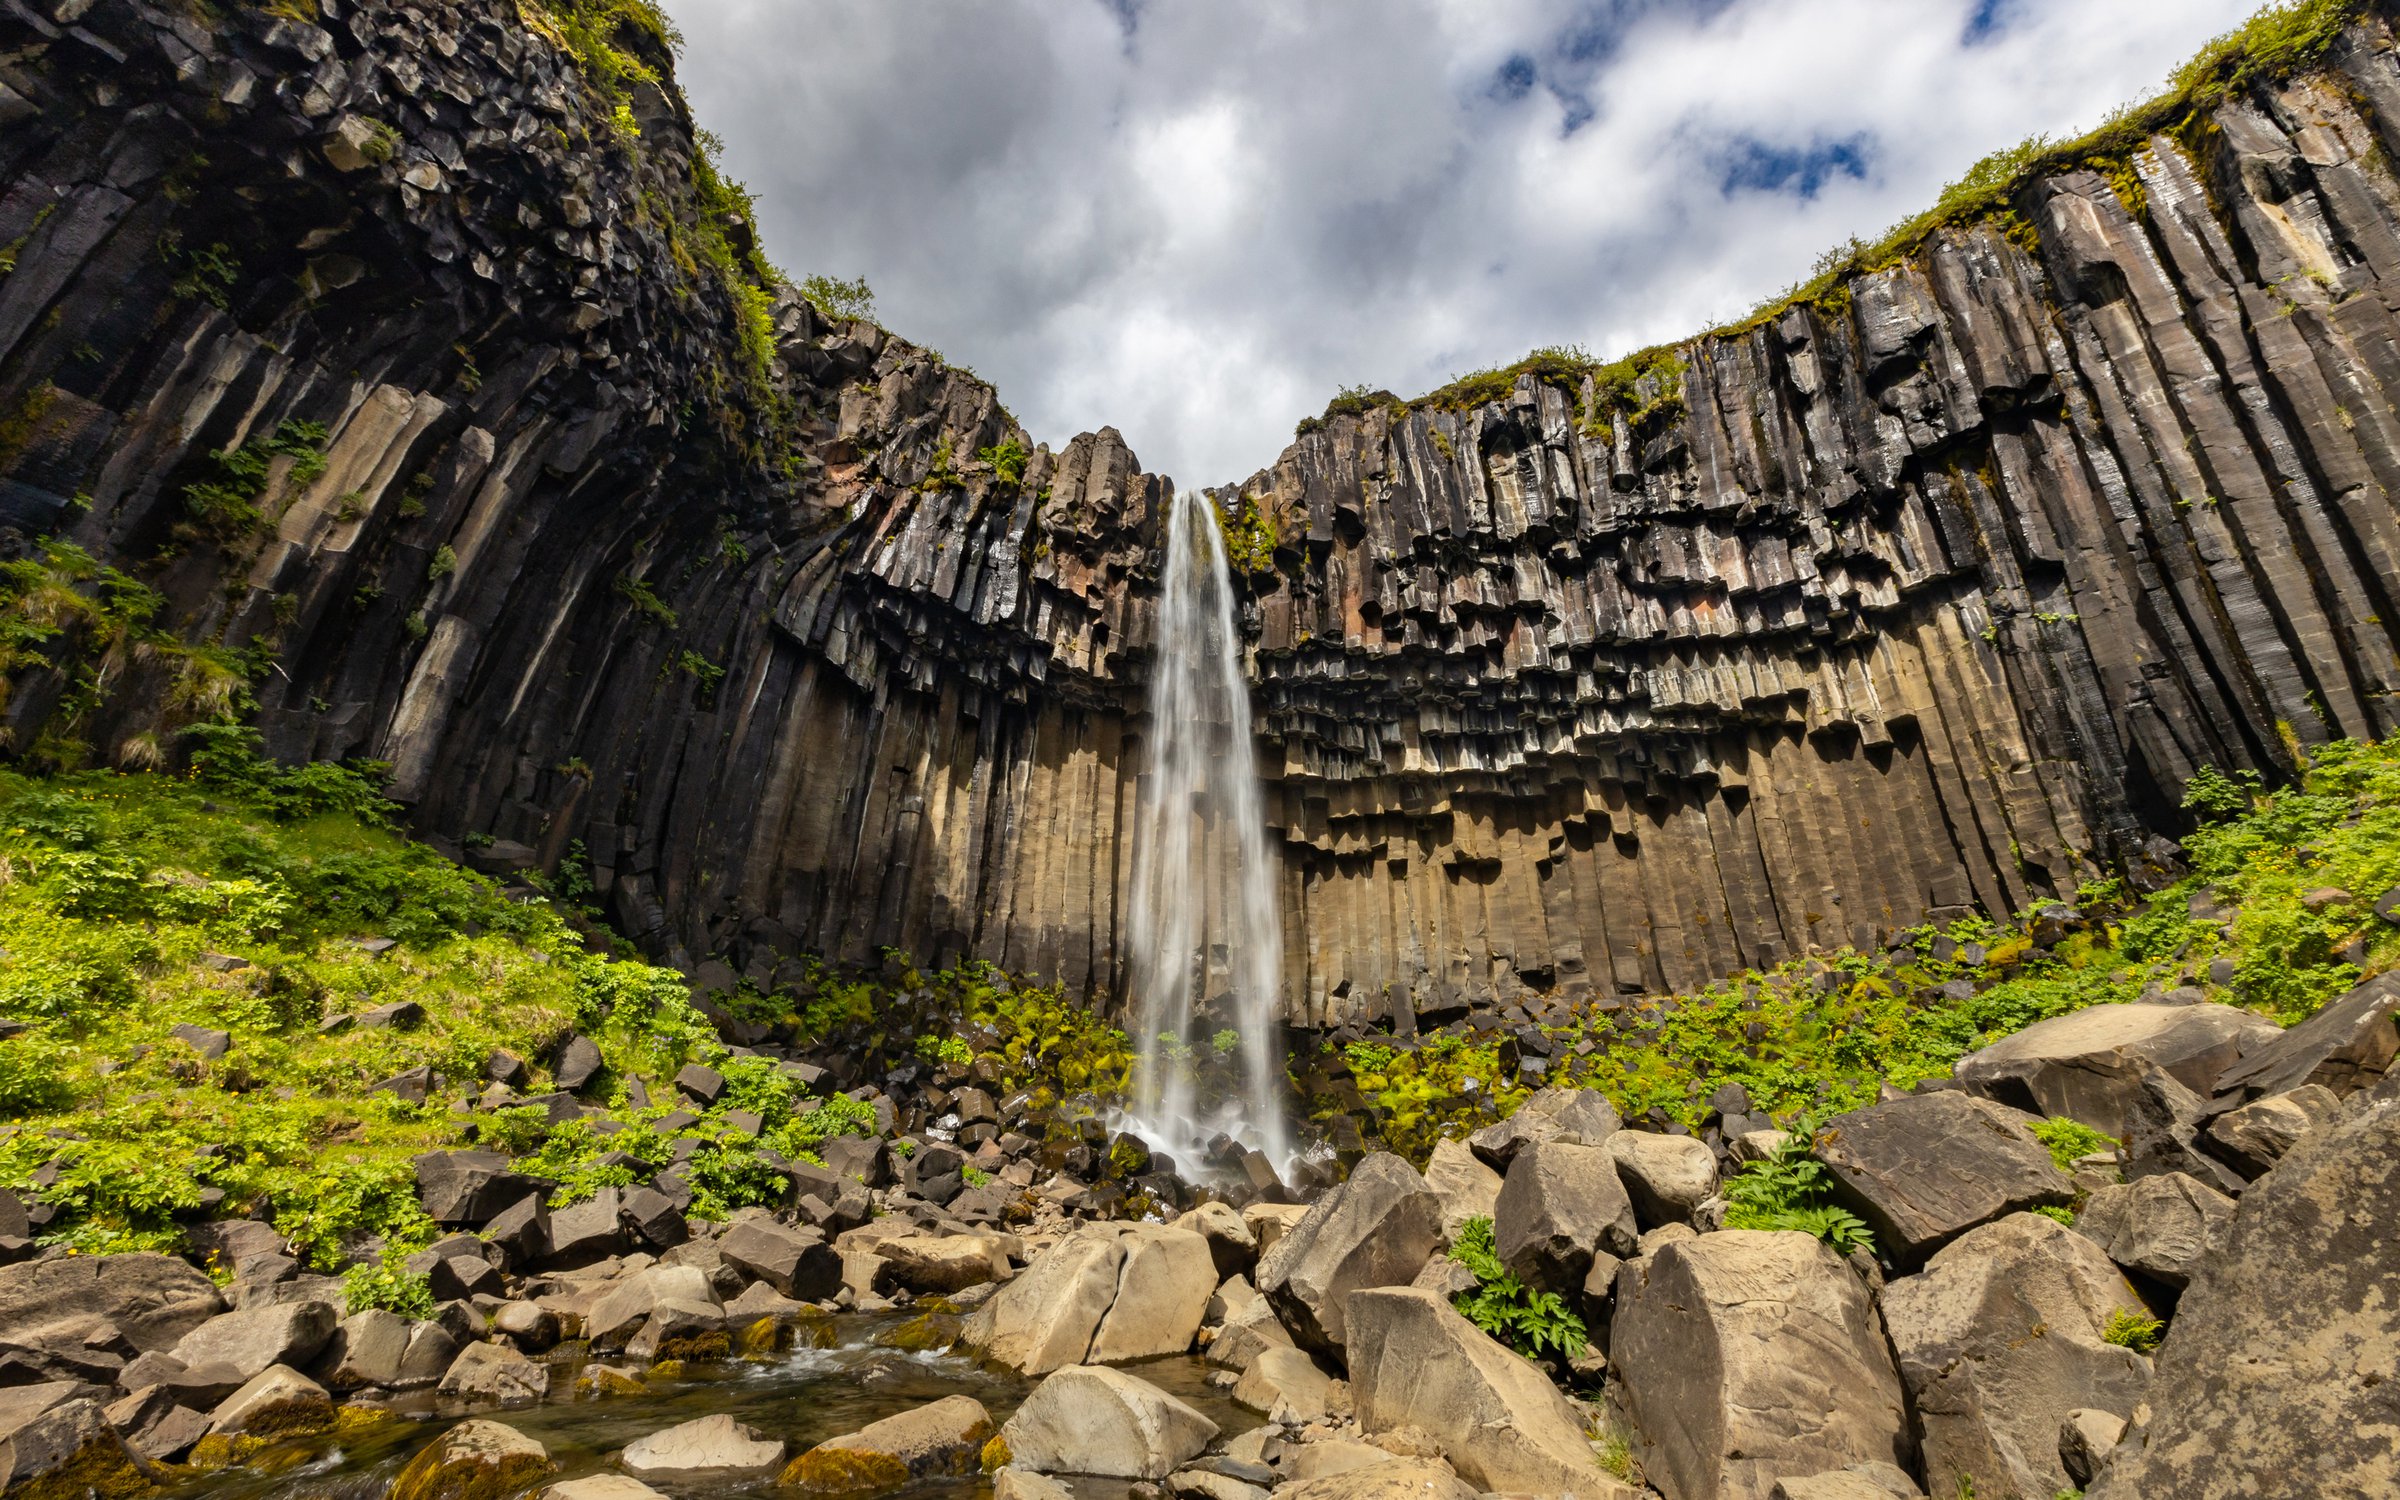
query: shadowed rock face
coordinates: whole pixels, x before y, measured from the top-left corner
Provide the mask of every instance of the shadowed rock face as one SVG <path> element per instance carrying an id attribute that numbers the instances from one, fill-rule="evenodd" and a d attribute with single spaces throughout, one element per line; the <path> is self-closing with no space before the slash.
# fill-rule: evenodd
<path id="1" fill-rule="evenodd" d="M 771 978 L 783 954 L 980 956 L 1114 995 L 1165 480 L 1144 473 L 1112 430 L 1032 452 L 1016 485 L 974 455 L 1023 435 L 985 384 L 882 332 L 779 299 L 763 373 L 742 355 L 734 299 L 699 259 L 689 117 L 672 86 L 633 90 L 637 143 L 614 131 L 555 46 L 493 2 L 355 5 L 318 27 L 237 6 L 215 27 L 128 0 L 44 0 L 1 21 L 0 246 L 0 526 L 63 536 L 158 588 L 177 638 L 276 653 L 249 684 L 279 754 L 384 757 L 426 831 L 493 834 L 549 861 L 580 840 L 617 920 L 660 954 Z M 2371 160 L 2400 134 L 2400 67 L 2369 20 L 2310 78 L 2221 107 L 2196 152 L 2162 138 L 2134 161 L 2135 195 L 2086 172 L 2036 182 L 2019 201 L 2033 249 L 1986 228 L 1953 230 L 1819 305 L 1686 346 L 1603 423 L 1584 388 L 1526 378 L 1484 405 L 1334 416 L 1244 485 L 1282 543 L 1244 605 L 1270 819 L 1282 841 L 1289 1011 L 1303 1022 L 1446 1013 L 1523 990 L 1653 991 L 1980 904 L 2011 909 L 2076 884 L 2080 859 L 2140 859 L 2197 764 L 2277 769 L 2298 742 L 2393 728 L 2400 451 L 2389 297 L 2400 271 L 2400 188 Z M 70 674 L 22 673 L 4 714 L 18 745 L 72 729 L 114 759 L 194 714 L 212 679 L 171 655 L 127 665 L 100 706 L 74 701 Z M 325 427 L 323 475 L 267 474 L 258 527 L 195 534 L 185 492 L 289 421 Z"/>

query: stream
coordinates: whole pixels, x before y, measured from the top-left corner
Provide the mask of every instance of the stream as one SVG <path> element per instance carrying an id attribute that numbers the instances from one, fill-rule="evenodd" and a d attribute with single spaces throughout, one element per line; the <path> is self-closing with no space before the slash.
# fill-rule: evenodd
<path id="1" fill-rule="evenodd" d="M 559 1467 L 549 1482 L 600 1472 L 616 1472 L 615 1453 L 649 1433 L 720 1411 L 787 1446 L 787 1458 L 825 1440 L 944 1397 L 963 1394 L 981 1401 L 996 1426 L 1006 1421 L 1036 1383 L 956 1354 L 904 1351 L 872 1343 L 877 1334 L 911 1320 L 912 1313 L 900 1312 L 835 1318 L 836 1348 L 798 1348 L 766 1358 L 692 1363 L 682 1378 L 651 1382 L 648 1396 L 589 1397 L 572 1394 L 583 1358 L 559 1358 L 550 1364 L 553 1397 L 539 1405 L 505 1410 L 463 1407 L 415 1392 L 392 1406 L 401 1419 L 343 1441 L 329 1435 L 290 1439 L 261 1451 L 243 1466 L 197 1476 L 167 1492 L 175 1500 L 380 1500 L 407 1460 L 464 1416 L 483 1416 L 505 1423 L 542 1443 Z M 1229 1438 L 1262 1420 L 1207 1383 L 1213 1367 L 1187 1353 L 1130 1366 L 1134 1372 L 1209 1416 Z M 677 1500 L 777 1495 L 777 1467 L 753 1474 L 645 1474 L 636 1477 Z M 920 1481 L 904 1492 L 912 1497 L 980 1500 L 993 1490 L 987 1476 Z M 1127 1480 L 1073 1480 L 1079 1500 L 1124 1500 Z"/>

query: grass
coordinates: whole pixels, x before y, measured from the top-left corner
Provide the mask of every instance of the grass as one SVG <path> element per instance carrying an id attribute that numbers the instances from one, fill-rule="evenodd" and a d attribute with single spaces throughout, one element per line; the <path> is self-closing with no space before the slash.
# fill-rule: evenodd
<path id="1" fill-rule="evenodd" d="M 1959 1057 L 2041 1020 L 2189 983 L 2290 1026 L 2369 976 L 2400 965 L 2400 929 L 2372 915 L 2372 902 L 2400 884 L 2400 736 L 2374 743 L 2338 742 L 2310 750 L 2300 784 L 2273 791 L 2213 774 L 2194 779 L 2185 846 L 2192 873 L 2167 890 L 2136 900 L 2117 881 L 2097 881 L 2078 895 L 2084 926 L 2048 948 L 2033 942 L 2030 913 L 2007 923 L 1970 915 L 1942 930 L 1913 928 L 1894 952 L 1836 954 L 1737 974 L 1690 995 L 1628 997 L 1621 1012 L 1585 1006 L 1546 1028 L 1558 1058 L 1549 1079 L 1604 1091 L 1629 1119 L 1653 1110 L 1696 1131 L 1708 1119 L 1707 1095 L 1727 1081 L 1742 1083 L 1756 1110 L 1785 1119 L 1867 1106 L 1885 1083 L 1901 1089 L 1950 1072 Z M 1438 1138 L 1462 1135 L 1512 1110 L 1527 1090 L 1501 1066 L 1495 1035 L 1440 1034 L 1413 1044 L 1353 1043 L 1329 1071 L 1349 1074 L 1363 1100 L 1362 1125 L 1373 1139 L 1422 1163 Z M 2038 1127 L 2061 1164 L 2111 1143 L 2071 1121 Z M 2223 922 L 2192 917 L 2190 900 L 2205 885 L 2234 914 Z M 1330 1092 L 1310 1101 L 1313 1116 L 1327 1121 L 1350 1102 Z M 2232 982 L 2214 985 L 2207 977 L 2216 958 L 2232 960 Z"/>

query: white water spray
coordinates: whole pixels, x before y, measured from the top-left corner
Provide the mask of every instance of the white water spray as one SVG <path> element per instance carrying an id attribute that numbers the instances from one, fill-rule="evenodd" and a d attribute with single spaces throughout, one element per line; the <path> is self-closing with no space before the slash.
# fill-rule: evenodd
<path id="1" fill-rule="evenodd" d="M 1203 1143 L 1220 1132 L 1265 1155 L 1280 1173 L 1289 1169 L 1291 1144 L 1280 1101 L 1281 1063 L 1276 1042 L 1283 937 L 1257 770 L 1226 551 L 1208 501 L 1195 490 L 1171 501 L 1156 658 L 1150 692 L 1152 763 L 1141 787 L 1128 918 L 1132 1016 L 1138 1055 L 1132 1125 L 1155 1148 L 1167 1150 L 1187 1172 L 1199 1165 Z M 1192 1067 L 1182 1053 L 1195 1016 L 1217 996 L 1227 997 L 1240 1087 L 1227 1097 L 1197 1098 Z M 1190 1045 L 1212 1050 L 1205 1034 Z"/>

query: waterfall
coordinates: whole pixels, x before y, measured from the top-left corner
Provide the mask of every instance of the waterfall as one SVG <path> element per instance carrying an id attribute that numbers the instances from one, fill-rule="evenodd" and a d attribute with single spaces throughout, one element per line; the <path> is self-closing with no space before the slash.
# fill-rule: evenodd
<path id="1" fill-rule="evenodd" d="M 1198 1166 L 1203 1143 L 1219 1132 L 1265 1154 L 1280 1173 L 1287 1169 L 1292 1148 L 1281 1105 L 1282 1065 L 1276 1038 L 1282 945 L 1276 883 L 1256 765 L 1227 554 L 1210 503 L 1196 490 L 1171 499 L 1151 701 L 1151 765 L 1140 791 L 1128 920 L 1132 1020 L 1137 1051 L 1132 1127 L 1188 1171 Z M 1240 1084 L 1200 1099 L 1186 1045 L 1214 1053 L 1213 1033 L 1190 1036 L 1203 1005 L 1220 996 L 1236 1042 L 1229 1057 Z"/>

